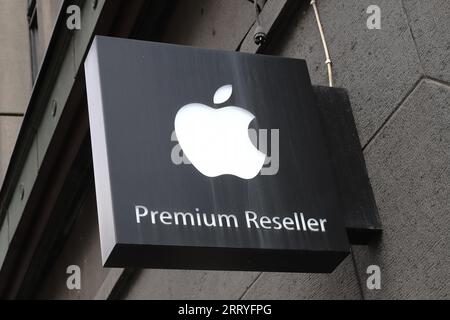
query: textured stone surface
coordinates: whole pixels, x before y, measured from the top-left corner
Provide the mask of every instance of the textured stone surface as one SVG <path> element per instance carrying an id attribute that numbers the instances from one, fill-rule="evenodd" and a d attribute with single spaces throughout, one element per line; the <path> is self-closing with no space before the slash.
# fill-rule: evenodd
<path id="1" fill-rule="evenodd" d="M 369 30 L 366 24 L 369 16 L 365 11 L 374 2 L 370 0 L 347 0 L 341 1 L 323 0 L 318 2 L 321 17 L 330 51 L 334 64 L 335 85 L 348 89 L 361 139 L 364 145 L 391 114 L 402 99 L 413 87 L 420 77 L 421 73 L 419 58 L 408 25 L 408 20 L 400 0 L 382 0 L 376 2 L 382 10 L 382 30 Z M 290 26 L 271 51 L 272 54 L 306 59 L 309 67 L 312 80 L 314 84 L 329 85 L 325 63 L 325 57 L 316 22 L 312 8 L 306 4 L 302 9 L 293 19 Z"/>
<path id="2" fill-rule="evenodd" d="M 420 57 L 422 65 L 425 71 L 426 75 L 444 81 L 450 82 L 450 1 L 446 0 L 430 0 L 426 1 L 420 0 L 403 0 L 404 6 L 408 16 L 412 32 Z"/>
<path id="3" fill-rule="evenodd" d="M 169 23 L 168 29 L 163 38 L 164 42 L 216 49 L 235 50 L 251 27 L 255 20 L 255 12 L 253 4 L 249 1 L 209 0 L 191 0 L 187 1 L 180 1 Z"/>
<path id="4" fill-rule="evenodd" d="M 31 62 L 29 44 L 28 26 L 27 17 L 27 0 L 4 0 L 0 2 L 0 114 L 11 113 L 17 114 L 25 112 L 31 90 Z"/>
<path id="5" fill-rule="evenodd" d="M 22 117 L 8 116 L 0 116 L 0 187 L 3 183 L 4 179 L 10 160 L 14 147 L 20 128 L 22 121 Z"/>
<path id="6" fill-rule="evenodd" d="M 382 272 L 382 290 L 364 293 L 367 298 L 399 299 L 404 298 L 450 298 L 450 165 L 450 88 L 431 81 L 423 81 L 414 91 L 367 149 L 365 154 L 384 229 L 382 240 L 374 246 L 355 248 L 356 258 L 361 279 L 365 282 L 367 278 L 366 271 L 369 265 L 380 265 Z"/>
<path id="7" fill-rule="evenodd" d="M 135 279 L 130 285 L 130 290 L 122 297 L 126 299 L 166 299 L 170 300 L 185 299 L 199 299 L 203 300 L 216 299 L 233 300 L 240 299 L 247 289 L 254 281 L 257 277 L 259 273 L 235 272 L 217 272 L 187 271 L 143 270 L 137 275 Z"/>
<path id="8" fill-rule="evenodd" d="M 339 266 L 335 272 L 329 275 L 319 274 L 284 274 L 264 273 L 247 292 L 243 299 L 255 300 L 278 299 L 288 300 L 307 299 L 339 299 L 362 299 L 351 257 L 349 257 Z"/>

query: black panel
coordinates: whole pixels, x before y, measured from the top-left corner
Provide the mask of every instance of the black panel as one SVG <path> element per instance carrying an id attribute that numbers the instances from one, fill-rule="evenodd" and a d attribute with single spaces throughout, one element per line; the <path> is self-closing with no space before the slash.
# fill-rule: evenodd
<path id="1" fill-rule="evenodd" d="M 330 272 L 348 255 L 349 247 L 343 219 L 343 208 L 325 132 L 307 70 L 306 64 L 303 60 L 208 50 L 146 42 L 97 37 L 89 55 L 86 69 L 99 217 L 103 256 L 106 267 L 135 267 L 277 271 Z M 174 166 L 170 156 L 175 145 L 170 139 L 174 128 L 175 117 L 180 108 L 190 103 L 197 102 L 213 107 L 213 95 L 218 88 L 227 84 L 234 85 L 234 93 L 228 104 L 246 109 L 257 117 L 251 126 L 257 129 L 280 129 L 280 165 L 278 174 L 271 176 L 258 176 L 250 181 L 231 176 L 209 178 L 203 175 L 191 165 Z M 239 227 L 221 228 L 217 227 L 164 225 L 148 216 L 137 223 L 135 213 L 135 205 L 146 206 L 150 211 L 195 213 L 198 207 L 201 213 L 233 215 L 237 217 Z M 326 219 L 326 232 L 316 232 L 301 230 L 266 230 L 247 227 L 244 214 L 247 210 L 256 212 L 260 216 L 288 218 L 303 212 L 305 219 Z M 96 94 L 100 84 L 101 98 Z"/>
<path id="2" fill-rule="evenodd" d="M 345 89 L 324 87 L 314 87 L 317 102 L 326 133 L 337 178 L 340 195 L 344 206 L 345 225 L 347 229 L 350 243 L 360 245 L 367 244 L 378 237 L 382 231 L 375 199 L 368 175 L 363 154 L 348 95 Z"/>

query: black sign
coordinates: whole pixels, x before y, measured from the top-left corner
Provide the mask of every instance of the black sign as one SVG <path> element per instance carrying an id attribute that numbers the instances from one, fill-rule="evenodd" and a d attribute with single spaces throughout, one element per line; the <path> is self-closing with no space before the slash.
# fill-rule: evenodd
<path id="1" fill-rule="evenodd" d="M 342 211 L 329 154 L 306 65 L 303 60 L 208 50 L 173 45 L 100 37 L 96 37 L 86 61 L 86 74 L 103 265 L 111 267 L 299 272 L 324 273 L 331 272 L 350 252 L 342 217 Z"/>

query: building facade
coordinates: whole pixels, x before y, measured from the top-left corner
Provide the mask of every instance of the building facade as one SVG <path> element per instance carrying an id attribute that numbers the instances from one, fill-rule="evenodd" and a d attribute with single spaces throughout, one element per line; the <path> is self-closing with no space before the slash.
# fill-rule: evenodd
<path id="1" fill-rule="evenodd" d="M 332 274 L 300 274 L 240 272 L 109 269 L 102 268 L 83 64 L 94 35 L 102 35 L 171 43 L 200 47 L 306 59 L 313 85 L 328 85 L 325 57 L 313 9 L 308 1 L 288 0 L 260 1 L 262 8 L 259 19 L 268 33 L 268 42 L 260 48 L 254 43 L 255 5 L 249 0 L 150 0 L 0 0 L 0 184 L 0 298 L 64 299 L 450 299 L 450 21 L 450 2 L 445 0 L 318 0 L 317 3 L 333 63 L 335 85 L 348 90 L 383 229 L 383 235 L 366 246 L 352 246 L 351 256 Z M 81 288 L 70 288 L 67 282 L 73 266 L 80 268 Z M 380 270 L 381 288 L 374 288 L 367 284 L 374 266 Z M 373 24 L 379 13 L 380 25 Z"/>

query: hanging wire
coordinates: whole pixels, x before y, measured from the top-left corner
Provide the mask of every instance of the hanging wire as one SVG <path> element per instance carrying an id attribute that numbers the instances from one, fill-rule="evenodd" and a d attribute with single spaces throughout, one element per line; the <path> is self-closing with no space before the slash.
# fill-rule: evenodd
<path id="1" fill-rule="evenodd" d="M 323 27 L 321 21 L 319 11 L 317 5 L 316 0 L 311 0 L 311 2 L 310 3 L 314 10 L 316 19 L 318 26 L 323 45 L 325 53 L 326 59 L 325 64 L 327 65 L 329 81 L 329 86 L 332 87 L 334 86 L 333 75 L 333 65 L 329 52 L 328 47 L 324 33 Z"/>

